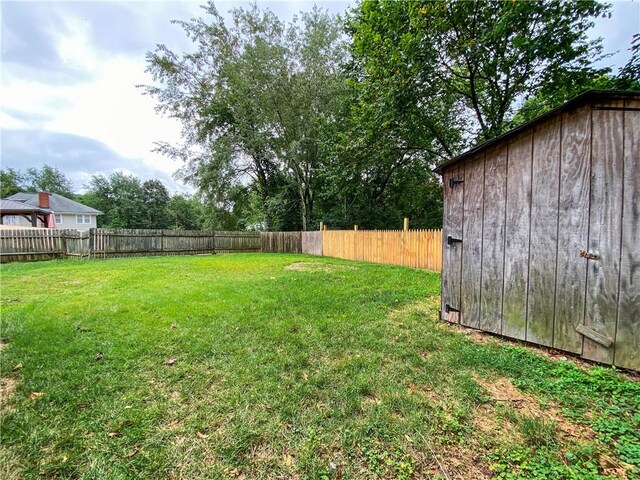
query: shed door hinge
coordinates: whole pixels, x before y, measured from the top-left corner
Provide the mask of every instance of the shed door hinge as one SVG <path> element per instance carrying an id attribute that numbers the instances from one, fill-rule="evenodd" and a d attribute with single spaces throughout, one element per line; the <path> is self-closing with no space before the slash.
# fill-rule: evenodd
<path id="1" fill-rule="evenodd" d="M 464 180 L 459 179 L 449 178 L 449 187 L 452 188 L 453 188 L 458 184 L 464 183 Z"/>
<path id="2" fill-rule="evenodd" d="M 460 310 L 450 306 L 449 304 L 445 304 L 445 311 L 446 313 L 453 312 L 460 312 Z"/>
<path id="3" fill-rule="evenodd" d="M 462 239 L 453 238 L 451 235 L 447 236 L 447 244 L 450 245 L 454 244 L 455 243 L 462 243 Z"/>

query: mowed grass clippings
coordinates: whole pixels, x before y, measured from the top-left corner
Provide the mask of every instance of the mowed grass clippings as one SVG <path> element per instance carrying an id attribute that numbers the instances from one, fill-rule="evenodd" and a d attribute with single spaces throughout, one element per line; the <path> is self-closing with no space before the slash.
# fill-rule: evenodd
<path id="1" fill-rule="evenodd" d="M 343 478 L 637 478 L 640 461 L 640 385 L 608 368 L 582 369 L 494 339 L 478 343 L 438 321 L 440 276 L 432 272 L 298 255 L 240 254 L 229 255 L 48 262 L 2 265 L 0 478 L 338 479 Z"/>

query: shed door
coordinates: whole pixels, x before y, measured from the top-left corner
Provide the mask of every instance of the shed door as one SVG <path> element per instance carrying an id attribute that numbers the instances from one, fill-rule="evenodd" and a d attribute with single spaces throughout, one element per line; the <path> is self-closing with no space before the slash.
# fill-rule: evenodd
<path id="1" fill-rule="evenodd" d="M 462 241 L 464 178 L 464 165 L 451 168 L 446 171 L 443 176 L 444 186 L 443 251 L 442 292 L 442 319 L 458 324 L 460 320 L 461 269 L 462 263 Z"/>

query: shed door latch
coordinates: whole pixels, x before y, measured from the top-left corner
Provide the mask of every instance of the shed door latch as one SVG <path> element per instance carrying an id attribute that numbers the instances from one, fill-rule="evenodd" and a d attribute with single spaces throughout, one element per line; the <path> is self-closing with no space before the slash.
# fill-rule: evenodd
<path id="1" fill-rule="evenodd" d="M 446 313 L 455 312 L 460 312 L 460 310 L 450 306 L 449 304 L 445 304 L 445 311 Z"/>
<path id="2" fill-rule="evenodd" d="M 453 188 L 458 184 L 464 183 L 464 180 L 449 178 L 449 187 L 452 188 Z"/>
<path id="3" fill-rule="evenodd" d="M 447 244 L 450 245 L 454 244 L 455 243 L 462 243 L 462 239 L 453 238 L 451 235 L 447 236 Z"/>
<path id="4" fill-rule="evenodd" d="M 580 252 L 580 256 L 589 260 L 595 260 L 599 258 L 599 254 L 597 251 L 593 252 L 590 252 L 586 250 L 581 250 Z"/>

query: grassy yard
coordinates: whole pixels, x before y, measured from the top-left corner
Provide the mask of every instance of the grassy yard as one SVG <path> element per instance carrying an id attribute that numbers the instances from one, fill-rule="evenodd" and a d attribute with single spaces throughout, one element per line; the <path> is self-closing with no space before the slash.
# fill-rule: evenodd
<path id="1" fill-rule="evenodd" d="M 640 477 L 640 383 L 610 369 L 552 359 L 515 345 L 450 327 L 437 320 L 440 277 L 436 273 L 297 255 L 234 255 L 49 262 L 2 265 L 0 478 L 293 479 L 527 478 L 582 479 Z"/>

